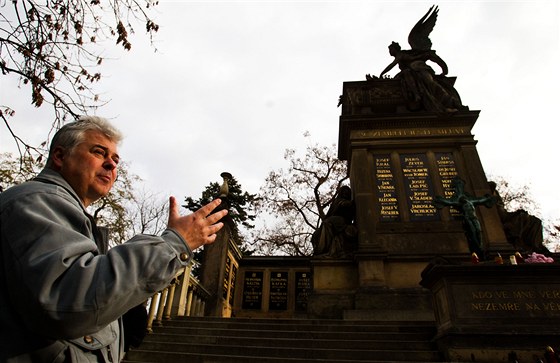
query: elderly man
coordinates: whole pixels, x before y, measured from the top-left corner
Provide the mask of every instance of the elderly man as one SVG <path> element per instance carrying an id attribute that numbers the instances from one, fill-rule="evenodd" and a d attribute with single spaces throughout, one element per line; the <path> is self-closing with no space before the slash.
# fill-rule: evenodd
<path id="1" fill-rule="evenodd" d="M 123 354 L 122 325 L 119 318 L 123 314 L 169 284 L 177 272 L 190 261 L 194 249 L 212 242 L 223 225 L 219 220 L 228 212 L 224 210 L 210 214 L 220 203 L 219 198 L 189 216 L 179 216 L 176 200 L 171 196 L 167 229 L 160 236 L 140 235 L 108 251 L 104 251 L 105 244 L 86 208 L 109 192 L 116 179 L 119 160 L 117 145 L 121 139 L 120 133 L 103 118 L 86 117 L 61 128 L 53 138 L 46 167 L 35 179 L 11 188 L 0 194 L 0 362 L 120 362 Z"/>

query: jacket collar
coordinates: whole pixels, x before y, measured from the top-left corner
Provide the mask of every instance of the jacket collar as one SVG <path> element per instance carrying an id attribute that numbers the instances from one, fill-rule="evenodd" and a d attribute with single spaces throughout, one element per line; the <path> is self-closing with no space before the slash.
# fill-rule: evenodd
<path id="1" fill-rule="evenodd" d="M 100 232 L 93 217 L 89 213 L 84 206 L 77 194 L 64 178 L 63 178 L 61 174 L 54 170 L 49 168 L 45 168 L 32 180 L 56 185 L 66 190 L 78 203 L 81 207 L 85 216 L 91 221 L 92 234 L 101 253 L 104 254 L 108 251 L 108 240 L 106 235 Z"/>
<path id="2" fill-rule="evenodd" d="M 79 204 L 87 214 L 87 211 L 78 195 L 70 185 L 63 177 L 61 174 L 54 170 L 46 167 L 33 179 L 35 180 L 48 183 L 57 185 L 65 189 Z"/>

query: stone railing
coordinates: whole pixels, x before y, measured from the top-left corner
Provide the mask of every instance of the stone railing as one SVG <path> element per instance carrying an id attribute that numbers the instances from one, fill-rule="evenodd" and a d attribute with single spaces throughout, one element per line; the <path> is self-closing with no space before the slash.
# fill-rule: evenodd
<path id="1" fill-rule="evenodd" d="M 163 320 L 168 320 L 178 316 L 204 316 L 205 306 L 210 294 L 191 273 L 192 268 L 192 264 L 179 272 L 168 287 L 153 295 L 149 304 L 148 322 L 147 329 L 151 333 L 154 325 L 161 326 Z"/>

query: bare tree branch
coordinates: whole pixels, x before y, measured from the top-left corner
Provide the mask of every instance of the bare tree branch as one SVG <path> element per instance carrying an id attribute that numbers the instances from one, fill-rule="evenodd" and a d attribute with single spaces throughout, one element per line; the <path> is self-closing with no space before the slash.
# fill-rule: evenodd
<path id="1" fill-rule="evenodd" d="M 335 145 L 327 147 L 315 144 L 307 147 L 304 157 L 298 157 L 294 149 L 287 149 L 283 158 L 288 162 L 288 168 L 270 172 L 260 190 L 257 200 L 257 209 L 260 216 L 264 219 L 268 216 L 272 219 L 273 226 L 269 227 L 265 225 L 257 230 L 253 235 L 253 243 L 259 253 L 267 254 L 312 255 L 311 237 L 313 233 L 320 225 L 321 221 L 325 218 L 327 209 L 331 205 L 337 190 L 347 179 L 346 163 L 337 159 Z"/>
<path id="2" fill-rule="evenodd" d="M 49 103 L 53 109 L 53 119 L 44 122 L 50 126 L 49 134 L 60 127 L 68 120 L 90 112 L 104 105 L 106 101 L 102 101 L 92 86 L 103 78 L 99 68 L 103 60 L 102 55 L 106 46 L 102 43 L 113 40 L 125 50 L 132 49 L 128 34 L 133 32 L 132 23 L 137 22 L 143 23 L 151 41 L 154 34 L 159 28 L 145 10 L 157 4 L 157 1 L 117 0 L 103 1 L 95 0 L 15 0 L 0 2 L 0 69 L 2 77 L 17 77 L 21 86 L 29 87 L 31 94 L 31 104 L 38 108 Z M 31 145 L 25 141 L 23 135 L 17 135 L 9 125 L 8 118 L 15 118 L 15 111 L 8 104 L 0 105 L 0 109 L 13 111 L 1 113 L 2 120 L 17 146 L 21 155 L 28 153 L 44 153 L 43 149 Z M 1 102 L 10 102 L 9 98 Z"/>

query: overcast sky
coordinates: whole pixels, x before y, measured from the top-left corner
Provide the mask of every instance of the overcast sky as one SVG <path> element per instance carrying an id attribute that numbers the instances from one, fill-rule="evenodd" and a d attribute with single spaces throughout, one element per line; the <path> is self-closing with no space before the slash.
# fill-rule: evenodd
<path id="1" fill-rule="evenodd" d="M 337 143 L 340 110 L 337 105 L 343 82 L 364 80 L 366 72 L 378 75 L 392 60 L 387 48 L 391 41 L 398 41 L 405 50 L 409 31 L 433 3 L 421 1 L 161 1 L 154 14 L 160 29 L 156 36 L 156 53 L 143 36 L 143 27 L 138 25 L 131 53 L 109 48 L 106 55 L 115 59 L 105 62 L 100 88 L 110 103 L 98 111 L 98 115 L 110 118 L 127 136 L 120 150 L 121 156 L 152 190 L 175 195 L 182 201 L 187 195 L 197 198 L 209 182 L 220 182 L 221 171 L 230 171 L 247 192 L 256 193 L 270 170 L 286 167 L 282 154 L 287 147 L 303 151 L 310 140 L 302 135 L 310 131 L 311 141 L 326 145 Z M 456 87 L 465 105 L 482 112 L 473 131 L 486 174 L 503 176 L 513 184 L 528 184 L 545 217 L 560 218 L 560 196 L 558 192 L 558 102 L 560 33 L 558 1 L 439 1 L 439 16 L 431 37 L 433 48 L 449 67 L 449 75 L 457 77 Z M 41 141 L 45 133 L 39 121 L 49 116 L 47 107 L 39 111 L 30 106 L 29 90 L 14 92 L 14 82 L 2 77 L 0 93 L 0 104 L 11 104 L 18 111 L 13 127 Z M 4 128 L 0 129 L 0 152 L 13 148 Z"/>

